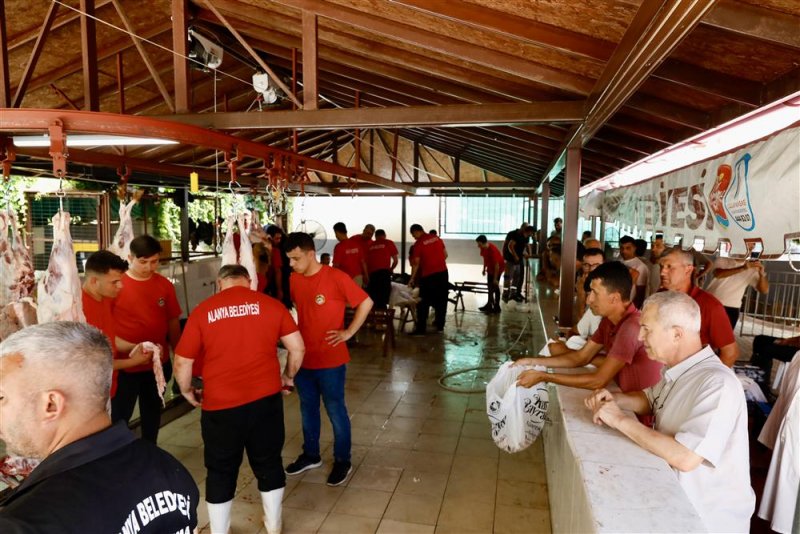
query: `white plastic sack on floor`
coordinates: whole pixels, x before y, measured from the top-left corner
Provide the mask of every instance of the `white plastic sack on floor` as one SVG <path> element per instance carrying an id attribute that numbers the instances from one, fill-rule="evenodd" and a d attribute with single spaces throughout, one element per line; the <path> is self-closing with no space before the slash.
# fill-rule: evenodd
<path id="1" fill-rule="evenodd" d="M 542 382 L 530 388 L 516 386 L 517 377 L 530 367 L 518 366 L 512 367 L 512 362 L 506 362 L 499 368 L 497 373 L 487 386 L 486 391 L 487 414 L 490 420 L 492 437 L 499 448 L 511 453 L 522 451 L 534 442 L 543 428 L 548 409 L 549 397 L 546 383 Z"/>

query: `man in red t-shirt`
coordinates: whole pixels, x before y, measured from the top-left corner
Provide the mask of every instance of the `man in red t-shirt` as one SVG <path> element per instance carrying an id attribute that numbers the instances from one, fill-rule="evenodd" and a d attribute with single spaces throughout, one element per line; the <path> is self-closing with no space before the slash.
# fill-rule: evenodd
<path id="1" fill-rule="evenodd" d="M 447 308 L 449 288 L 449 277 L 446 262 L 447 252 L 443 242 L 439 237 L 425 232 L 422 226 L 414 223 L 410 228 L 410 232 L 415 240 L 411 257 L 412 272 L 409 283 L 410 287 L 418 286 L 420 290 L 420 300 L 417 306 L 417 319 L 413 335 L 424 335 L 428 318 L 429 308 L 433 306 L 435 313 L 435 325 L 438 332 L 443 332 Z"/>
<path id="2" fill-rule="evenodd" d="M 369 277 L 366 260 L 367 255 L 366 242 L 362 235 L 355 235 L 352 237 L 348 237 L 346 225 L 342 222 L 338 222 L 333 226 L 336 239 L 340 242 L 334 247 L 333 258 L 333 267 L 334 267 L 348 274 L 356 283 L 360 287 L 365 287 L 369 282 Z"/>
<path id="3" fill-rule="evenodd" d="M 82 300 L 83 310 L 87 323 L 102 331 L 108 339 L 114 356 L 112 380 L 110 394 L 111 399 L 116 395 L 118 371 L 146 364 L 152 360 L 152 352 L 143 350 L 141 345 L 125 347 L 130 356 L 126 358 L 118 358 L 116 350 L 115 327 L 113 316 L 113 302 L 121 290 L 123 273 L 127 270 L 128 264 L 117 255 L 107 250 L 101 250 L 90 255 L 85 264 L 85 275 L 82 290 Z"/>
<path id="4" fill-rule="evenodd" d="M 320 411 L 320 397 L 333 427 L 334 439 L 334 464 L 327 481 L 329 486 L 338 486 L 344 482 L 351 471 L 351 433 L 344 392 L 346 365 L 350 358 L 346 343 L 358 330 L 367 318 L 373 303 L 364 291 L 344 272 L 321 264 L 317 262 L 314 241 L 307 233 L 297 232 L 288 235 L 286 249 L 293 271 L 290 282 L 291 296 L 297 310 L 298 325 L 305 343 L 306 351 L 302 366 L 295 379 L 300 401 L 304 441 L 302 454 L 285 469 L 289 476 L 322 466 L 319 441 L 321 424 Z M 354 317 L 345 329 L 344 320 L 345 309 L 348 305 L 354 308 Z"/>
<path id="5" fill-rule="evenodd" d="M 628 268 L 619 261 L 601 264 L 587 276 L 591 287 L 586 300 L 593 313 L 603 317 L 597 330 L 580 350 L 567 352 L 557 356 L 541 358 L 524 358 L 517 360 L 516 365 L 540 365 L 552 368 L 569 368 L 582 367 L 592 362 L 598 367 L 592 372 L 577 374 L 550 374 L 544 371 L 528 370 L 520 374 L 517 385 L 530 387 L 540 382 L 549 382 L 562 385 L 593 390 L 603 388 L 614 378 L 623 392 L 638 391 L 656 384 L 661 378 L 662 364 L 649 358 L 643 343 L 639 340 L 640 312 L 632 303 L 630 298 L 633 281 Z M 602 349 L 606 351 L 604 358 L 596 358 Z"/>
<path id="6" fill-rule="evenodd" d="M 162 349 L 162 362 L 164 366 L 164 376 L 168 383 L 171 377 L 171 367 L 168 348 L 175 348 L 180 337 L 179 319 L 181 311 L 173 284 L 157 272 L 160 260 L 161 244 L 150 235 L 142 235 L 133 239 L 130 246 L 129 268 L 122 278 L 123 287 L 114 304 L 113 314 L 116 328 L 116 350 L 123 358 L 127 348 L 146 341 L 160 345 Z M 129 421 L 138 397 L 142 439 L 156 443 L 160 424 L 162 402 L 158 393 L 152 365 L 148 364 L 123 370 L 119 375 L 117 392 L 112 402 L 112 418 L 115 422 L 121 420 Z"/>
<path id="7" fill-rule="evenodd" d="M 661 285 L 663 289 L 679 291 L 687 294 L 695 300 L 699 306 L 701 314 L 701 340 L 704 345 L 708 344 L 718 355 L 723 363 L 729 367 L 733 366 L 739 355 L 739 349 L 727 314 L 722 304 L 716 297 L 694 285 L 694 258 L 691 252 L 684 251 L 679 248 L 673 248 L 662 255 L 659 261 L 661 269 Z"/>
<path id="8" fill-rule="evenodd" d="M 394 242 L 386 238 L 386 232 L 382 229 L 378 229 L 375 233 L 375 240 L 369 242 L 367 254 L 367 264 L 369 275 L 369 284 L 366 291 L 374 302 L 377 309 L 387 309 L 391 292 L 391 275 L 398 262 L 398 251 Z"/>
<path id="9" fill-rule="evenodd" d="M 490 243 L 485 235 L 480 235 L 475 239 L 483 259 L 483 274 L 486 275 L 488 291 L 488 300 L 487 304 L 479 309 L 484 312 L 489 313 L 497 313 L 501 312 L 499 303 L 500 299 L 499 279 L 504 270 L 504 262 L 502 253 L 494 244 Z"/>
<path id="10" fill-rule="evenodd" d="M 198 305 L 189 317 L 175 355 L 175 378 L 184 397 L 194 406 L 201 408 L 201 428 L 204 444 L 205 465 L 208 473 L 205 492 L 211 532 L 228 532 L 234 495 L 243 452 L 247 451 L 250 466 L 255 474 L 266 518 L 265 523 L 268 532 L 280 532 L 282 503 L 285 481 L 281 455 L 285 436 L 281 390 L 290 392 L 304 356 L 304 343 L 296 325 L 283 304 L 276 299 L 251 290 L 249 274 L 242 265 L 225 265 L 220 269 L 217 280 L 219 292 Z M 194 360 L 202 355 L 203 394 L 201 398 L 191 384 Z M 279 340 L 289 352 L 286 366 L 282 373 L 276 349 Z"/>

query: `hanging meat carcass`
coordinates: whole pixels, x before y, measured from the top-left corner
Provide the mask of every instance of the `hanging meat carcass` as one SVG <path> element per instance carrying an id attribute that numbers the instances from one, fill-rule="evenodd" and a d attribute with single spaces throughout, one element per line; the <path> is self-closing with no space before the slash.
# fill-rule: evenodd
<path id="1" fill-rule="evenodd" d="M 15 332 L 31 325 L 37 324 L 37 308 L 32 298 L 26 297 L 18 301 L 10 303 L 0 309 L 0 341 L 8 337 Z"/>
<path id="2" fill-rule="evenodd" d="M 59 211 L 53 218 L 53 244 L 47 269 L 38 284 L 38 307 L 37 314 L 39 324 L 55 321 L 67 321 L 86 322 L 82 309 L 82 301 L 81 288 L 69 226 L 71 218 L 67 211 Z"/>
<path id="3" fill-rule="evenodd" d="M 144 194 L 144 190 L 138 190 L 133 194 L 130 202 L 126 204 L 121 203 L 119 213 L 120 219 L 119 226 L 109 247 L 108 250 L 120 256 L 123 260 L 128 261 L 130 250 L 130 244 L 134 237 L 132 214 L 133 207 L 137 204 Z"/>
<path id="4" fill-rule="evenodd" d="M 237 215 L 236 219 L 232 216 L 228 217 L 226 223 L 227 227 L 222 249 L 222 265 L 226 265 L 239 264 L 246 268 L 250 277 L 250 283 L 251 289 L 255 290 L 258 284 L 256 271 L 248 229 L 251 224 L 251 216 L 250 212 L 246 211 Z M 236 248 L 234 234 L 234 222 L 239 229 L 240 243 L 238 254 Z"/>
<path id="5" fill-rule="evenodd" d="M 13 210 L 0 211 L 0 309 L 11 303 L 17 302 L 31 295 L 35 286 L 34 271 L 29 251 L 25 245 L 20 234 L 16 215 Z"/>

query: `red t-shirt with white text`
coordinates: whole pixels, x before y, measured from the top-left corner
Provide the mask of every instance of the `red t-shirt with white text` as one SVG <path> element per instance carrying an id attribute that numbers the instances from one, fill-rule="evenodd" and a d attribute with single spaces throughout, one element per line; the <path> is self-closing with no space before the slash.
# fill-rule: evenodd
<path id="1" fill-rule="evenodd" d="M 299 330 L 283 304 L 273 298 L 245 287 L 234 286 L 224 290 L 200 303 L 190 315 L 176 350 L 176 354 L 194 360 L 202 355 L 202 374 L 204 382 L 202 408 L 209 411 L 233 408 L 279 392 L 282 386 L 280 375 L 281 371 L 276 349 L 279 339 Z"/>
<path id="2" fill-rule="evenodd" d="M 443 242 L 439 237 L 428 234 L 423 234 L 420 238 L 416 240 L 413 248 L 412 259 L 419 258 L 419 277 L 426 277 L 447 270 L 445 246 Z"/>
<path id="3" fill-rule="evenodd" d="M 366 258 L 366 242 L 360 234 L 358 234 L 338 243 L 334 248 L 333 265 L 337 268 L 346 273 L 352 278 L 363 274 L 362 263 Z"/>
<path id="4" fill-rule="evenodd" d="M 162 362 L 166 362 L 169 358 L 167 338 L 169 321 L 180 317 L 181 311 L 173 284 L 162 275 L 155 273 L 145 281 L 135 280 L 126 273 L 122 277 L 122 289 L 114 303 L 114 317 L 117 336 L 133 344 L 149 341 L 161 345 L 164 349 L 162 353 Z M 139 372 L 152 370 L 152 365 L 147 364 L 123 370 L 126 372 Z"/>
<path id="5" fill-rule="evenodd" d="M 368 272 L 371 273 L 380 270 L 389 270 L 391 266 L 393 257 L 399 254 L 394 242 L 385 238 L 381 238 L 371 242 L 368 247 L 367 256 L 367 262 Z"/>
<path id="6" fill-rule="evenodd" d="M 306 350 L 302 367 L 309 369 L 320 369 L 337 367 L 349 362 L 350 356 L 345 342 L 332 347 L 324 338 L 329 330 L 342 330 L 344 326 L 344 313 L 346 305 L 356 307 L 367 298 L 367 294 L 345 273 L 339 270 L 323 265 L 319 271 L 311 276 L 305 276 L 299 273 L 292 273 L 290 280 L 291 297 L 297 309 L 298 325 L 304 341 Z"/>

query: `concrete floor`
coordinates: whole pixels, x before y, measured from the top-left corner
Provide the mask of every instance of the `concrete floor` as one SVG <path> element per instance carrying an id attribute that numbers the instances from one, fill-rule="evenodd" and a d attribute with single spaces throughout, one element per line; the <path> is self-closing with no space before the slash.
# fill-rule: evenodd
<path id="1" fill-rule="evenodd" d="M 354 471 L 344 485 L 333 488 L 324 484 L 331 465 L 332 431 L 329 423 L 323 416 L 322 440 L 324 467 L 287 479 L 283 514 L 284 532 L 403 533 L 480 533 L 551 532 L 542 440 L 523 452 L 511 455 L 499 450 L 491 440 L 483 393 L 460 393 L 446 390 L 436 382 L 444 374 L 476 366 L 498 367 L 511 353 L 539 347 L 545 341 L 537 306 L 531 314 L 507 309 L 501 315 L 487 316 L 473 310 L 484 303 L 468 297 L 466 313 L 449 310 L 445 333 L 416 337 L 398 334 L 395 355 L 383 359 L 380 349 L 380 333 L 365 331 L 351 348 L 352 361 L 348 368 L 346 394 L 352 425 Z M 204 496 L 203 446 L 199 426 L 199 412 L 195 410 L 162 428 L 159 444 L 183 462 L 194 476 Z M 261 505 L 256 485 L 246 460 L 240 472 L 231 530 L 233 534 L 263 533 Z M 298 400 L 294 394 L 285 401 L 286 437 L 284 464 L 291 462 L 301 452 L 302 438 Z M 482 389 L 495 372 L 488 370 L 459 374 L 445 382 L 455 389 Z M 203 501 L 199 507 L 201 532 L 208 532 L 208 519 Z"/>

